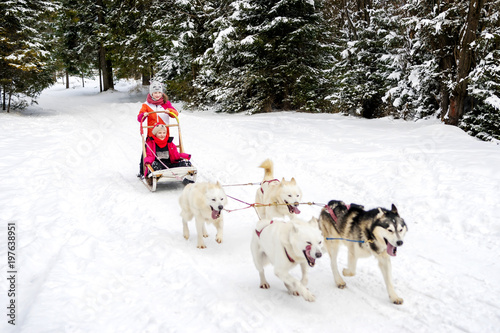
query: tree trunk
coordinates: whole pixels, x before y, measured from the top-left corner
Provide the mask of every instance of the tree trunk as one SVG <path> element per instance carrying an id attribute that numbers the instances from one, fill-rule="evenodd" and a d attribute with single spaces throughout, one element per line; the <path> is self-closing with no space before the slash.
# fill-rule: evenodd
<path id="1" fill-rule="evenodd" d="M 151 76 L 144 68 L 142 71 L 142 85 L 148 85 L 150 84 Z"/>
<path id="2" fill-rule="evenodd" d="M 476 40 L 481 11 L 484 5 L 484 0 L 470 0 L 469 8 L 466 22 L 460 34 L 459 44 L 455 51 L 455 60 L 457 64 L 457 83 L 450 99 L 450 103 L 447 120 L 445 119 L 446 123 L 457 126 L 464 114 L 464 108 L 466 103 L 468 82 L 467 77 L 469 74 L 473 65 L 474 59 L 473 51 L 471 48 L 471 44 Z"/>
<path id="3" fill-rule="evenodd" d="M 67 69 L 66 69 L 65 73 L 66 79 L 66 89 L 69 89 L 69 73 Z"/>
<path id="4" fill-rule="evenodd" d="M 99 78 L 100 92 L 104 91 L 103 90 L 102 77 L 102 71 L 100 57 L 101 59 L 100 51 L 98 54 L 98 64 L 99 74 Z"/>
<path id="5" fill-rule="evenodd" d="M 107 70 L 106 52 L 104 46 L 101 44 L 99 47 L 99 54 L 100 66 L 102 73 L 102 83 L 103 85 L 101 90 L 106 91 L 110 89 L 109 82 L 109 74 Z"/>
<path id="6" fill-rule="evenodd" d="M 441 121 L 444 122 L 449 109 L 452 107 L 450 101 L 450 92 L 448 86 L 442 81 L 446 81 L 446 77 L 442 77 L 440 84 L 440 99 Z M 448 73 L 453 71 L 454 60 L 452 55 L 448 54 L 441 57 L 440 66 L 441 72 Z M 440 38 L 441 48 L 442 48 L 446 45 L 450 45 L 450 40 L 446 37 L 442 36 L 444 37 Z"/>
<path id="7" fill-rule="evenodd" d="M 344 0 L 343 3 L 343 11 L 349 27 L 351 34 L 352 32 L 353 38 L 354 40 L 358 40 L 358 37 L 356 28 L 353 23 L 349 15 L 347 0 Z"/>
<path id="8" fill-rule="evenodd" d="M 3 97 L 2 106 L 2 108 L 5 112 L 6 108 L 6 95 L 5 88 L 6 90 L 6 85 L 3 85 L 2 95 Z"/>
<path id="9" fill-rule="evenodd" d="M 113 72 L 112 65 L 112 61 L 109 59 L 107 59 L 106 62 L 106 68 L 108 83 L 108 89 L 114 89 Z"/>
<path id="10" fill-rule="evenodd" d="M 9 94 L 9 99 L 7 109 L 7 113 L 10 113 L 11 99 L 12 95 L 12 91 L 10 91 Z"/>
<path id="11" fill-rule="evenodd" d="M 111 60 L 107 59 L 106 54 L 106 49 L 101 41 L 99 47 L 99 57 L 100 65 L 102 72 L 103 88 L 103 92 L 114 88 L 113 80 L 112 75 L 112 69 Z M 105 25 L 104 9 L 103 0 L 97 0 L 97 4 L 99 8 L 97 15 L 98 15 L 98 22 L 100 26 Z"/>

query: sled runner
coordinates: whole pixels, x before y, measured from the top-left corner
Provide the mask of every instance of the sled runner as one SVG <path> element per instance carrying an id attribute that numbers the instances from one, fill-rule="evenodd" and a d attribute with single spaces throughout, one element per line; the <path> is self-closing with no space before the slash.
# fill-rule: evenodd
<path id="1" fill-rule="evenodd" d="M 189 160 L 181 159 L 168 162 L 162 161 L 160 170 L 155 170 L 152 165 L 145 163 L 143 158 L 142 162 L 143 171 L 148 170 L 147 175 L 141 178 L 143 182 L 152 192 L 156 191 L 157 184 L 161 183 L 176 182 L 181 182 L 185 184 L 191 183 L 196 181 L 197 171 L 196 167 L 193 166 Z M 169 129 L 170 134 L 177 143 L 174 143 L 180 153 L 184 153 L 181 131 L 178 117 L 173 113 L 166 111 L 157 111 L 156 113 L 163 113 L 167 114 L 176 120 L 175 124 L 164 125 Z M 144 158 L 147 154 L 146 149 L 150 148 L 146 145 L 146 141 L 148 134 L 148 129 L 154 126 L 149 126 L 144 121 L 147 117 L 146 115 L 142 120 L 140 126 L 140 131 L 142 139 L 143 155 Z M 172 129 L 177 129 L 177 135 L 171 133 Z"/>

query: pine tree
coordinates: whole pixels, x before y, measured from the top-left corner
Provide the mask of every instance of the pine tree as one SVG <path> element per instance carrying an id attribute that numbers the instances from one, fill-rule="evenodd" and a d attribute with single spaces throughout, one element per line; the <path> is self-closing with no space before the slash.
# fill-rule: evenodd
<path id="1" fill-rule="evenodd" d="M 395 113 L 395 111 L 403 102 L 400 94 L 404 93 L 405 87 L 401 86 L 401 80 L 405 73 L 405 62 L 404 37 L 401 32 L 400 25 L 400 17 L 390 2 L 364 2 L 362 7 L 357 2 L 345 3 L 336 10 L 336 14 L 342 25 L 336 33 L 335 46 L 334 48 L 337 60 L 331 71 L 332 93 L 330 98 L 340 111 L 351 114 L 359 115 L 368 118 L 379 117 Z"/>
<path id="2" fill-rule="evenodd" d="M 322 15 L 320 1 L 286 0 L 288 1 L 235 1 L 232 5 L 232 13 L 219 22 L 220 27 L 213 45 L 208 49 L 203 60 L 203 77 L 196 82 L 201 86 L 205 96 L 217 102 L 221 110 L 228 112 L 268 112 L 272 110 L 302 110 L 317 111 L 324 101 L 326 90 L 323 86 L 324 71 L 330 59 L 327 52 L 327 48 L 322 45 L 326 28 Z"/>
<path id="3" fill-rule="evenodd" d="M 384 98 L 386 102 L 391 103 L 394 108 L 392 115 L 409 120 L 439 115 L 440 111 L 440 83 L 445 75 L 441 71 L 441 65 L 447 63 L 447 53 L 436 49 L 440 39 L 436 26 L 447 27 L 441 23 L 440 17 L 436 15 L 435 8 L 423 1 L 417 1 L 395 9 L 400 23 L 400 58 L 398 62 L 399 69 L 393 86 L 386 94 Z"/>
<path id="4" fill-rule="evenodd" d="M 92 21 L 87 19 L 87 12 L 81 8 L 81 1 L 69 0 L 62 0 L 55 23 L 55 27 L 57 38 L 57 43 L 53 52 L 61 64 L 67 75 L 79 75 L 83 78 L 93 76 L 93 70 L 97 67 L 97 38 L 92 32 L 95 25 Z M 69 88 L 69 83 L 66 79 L 66 87 Z"/>
<path id="5" fill-rule="evenodd" d="M 500 140 L 500 1 L 496 0 L 487 4 L 484 9 L 484 16 L 480 23 L 480 34 L 477 41 L 474 46 L 474 52 L 478 60 L 468 77 L 469 82 L 468 89 L 468 93 L 470 104 L 470 108 L 466 110 L 460 126 L 470 134 L 484 140 Z"/>
<path id="6" fill-rule="evenodd" d="M 2 106 L 3 110 L 10 109 L 12 97 L 18 98 L 16 106 L 23 107 L 27 102 L 25 97 L 31 98 L 32 102 L 41 91 L 52 83 L 53 63 L 50 57 L 51 41 L 51 30 L 44 23 L 53 13 L 56 7 L 51 1 L 2 1 L 0 5 L 0 56 L 0 72 L 3 102 Z"/>
<path id="7" fill-rule="evenodd" d="M 210 46 L 219 25 L 220 18 L 225 16 L 228 11 L 229 0 L 214 0 L 208 1 L 186 0 L 172 0 L 159 4 L 163 14 L 154 21 L 155 29 L 163 36 L 157 40 L 163 39 L 162 52 L 155 66 L 156 72 L 155 76 L 169 82 L 169 89 L 173 96 L 180 98 L 187 102 L 193 102 L 197 100 L 198 90 L 195 83 L 198 78 L 202 69 L 202 59 Z"/>
<path id="8" fill-rule="evenodd" d="M 149 84 L 150 79 L 153 74 L 153 68 L 154 64 L 161 55 L 161 48 L 166 38 L 155 33 L 155 21 L 163 15 L 162 6 L 163 2 L 157 4 L 152 0 L 123 0 L 121 1 L 113 2 L 113 6 L 108 13 L 108 19 L 110 30 L 110 37 L 109 44 L 113 46 L 113 51 L 111 55 L 114 65 L 118 68 L 115 73 L 118 78 L 129 77 L 142 77 L 143 84 Z"/>

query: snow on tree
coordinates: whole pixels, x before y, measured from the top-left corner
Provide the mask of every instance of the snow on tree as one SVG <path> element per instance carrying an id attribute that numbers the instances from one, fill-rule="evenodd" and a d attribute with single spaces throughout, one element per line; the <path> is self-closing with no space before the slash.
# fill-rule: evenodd
<path id="1" fill-rule="evenodd" d="M 2 110 L 9 110 L 11 105 L 12 97 L 16 97 L 17 106 L 21 107 L 27 103 L 26 97 L 33 99 L 44 89 L 52 84 L 52 74 L 54 70 L 50 52 L 52 38 L 50 26 L 46 26 L 44 22 L 53 14 L 57 7 L 50 1 L 1 1 L 0 6 L 0 82 L 2 90 Z"/>
<path id="2" fill-rule="evenodd" d="M 323 86 L 324 73 L 330 60 L 327 47 L 324 43 L 326 26 L 322 16 L 320 1 L 284 0 L 286 1 L 236 1 L 232 3 L 232 12 L 217 22 L 221 29 L 217 33 L 212 45 L 201 58 L 203 66 L 197 84 L 205 98 L 217 102 L 221 110 L 228 112 L 268 112 L 272 110 L 299 110 L 318 111 L 319 107 L 324 99 L 325 90 Z"/>

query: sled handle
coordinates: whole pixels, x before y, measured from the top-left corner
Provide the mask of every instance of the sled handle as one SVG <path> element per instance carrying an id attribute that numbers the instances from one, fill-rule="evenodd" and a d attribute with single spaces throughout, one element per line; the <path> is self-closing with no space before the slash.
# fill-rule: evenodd
<path id="1" fill-rule="evenodd" d="M 171 117 L 176 119 L 177 124 L 173 124 L 165 125 L 167 127 L 178 127 L 179 143 L 178 147 L 180 151 L 180 153 L 184 153 L 184 151 L 182 141 L 182 137 L 180 128 L 180 124 L 178 116 L 174 113 L 169 111 L 151 111 L 153 112 L 148 112 L 147 111 L 148 115 L 154 113 L 166 113 Z M 143 121 L 148 117 L 143 114 L 143 116 L 140 124 L 140 128 L 141 136 L 143 136 L 144 130 L 144 128 L 152 128 L 155 126 L 144 126 L 142 125 Z"/>

